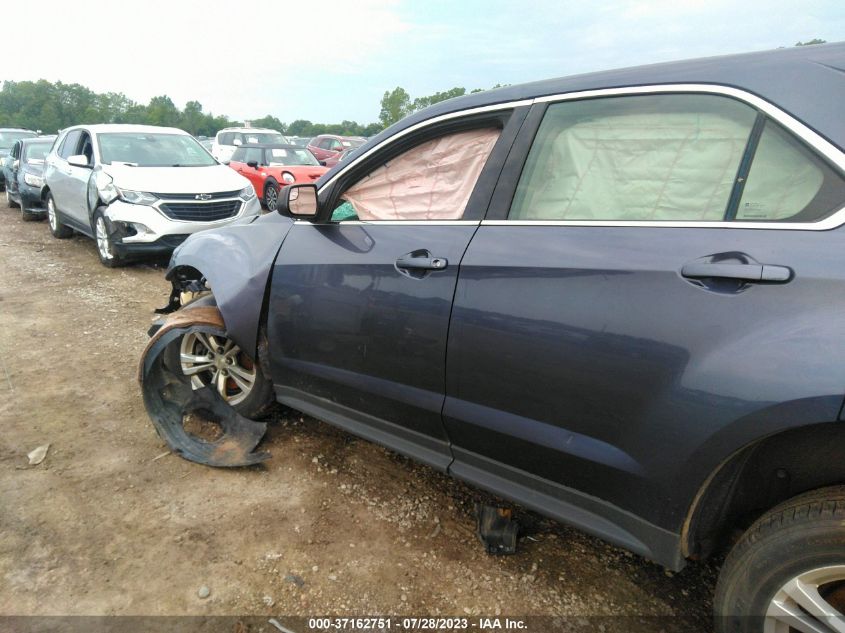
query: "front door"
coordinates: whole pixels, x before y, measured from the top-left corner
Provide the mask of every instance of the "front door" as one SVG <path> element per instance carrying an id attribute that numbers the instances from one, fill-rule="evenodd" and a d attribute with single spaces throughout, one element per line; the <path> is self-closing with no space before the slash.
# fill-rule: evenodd
<path id="1" fill-rule="evenodd" d="M 500 169 L 504 154 L 487 161 L 500 135 L 500 118 L 477 129 L 446 134 L 436 129 L 400 149 L 388 148 L 395 156 L 378 155 L 369 162 L 352 166 L 357 176 L 342 177 L 336 193 L 321 191 L 321 200 L 335 209 L 332 222 L 317 225 L 298 221 L 286 238 L 274 268 L 268 318 L 273 374 L 277 395 L 282 402 L 342 426 L 444 470 L 451 458 L 442 422 L 447 331 L 460 260 L 478 226 L 491 191 L 487 185 L 476 185 L 484 169 Z"/>

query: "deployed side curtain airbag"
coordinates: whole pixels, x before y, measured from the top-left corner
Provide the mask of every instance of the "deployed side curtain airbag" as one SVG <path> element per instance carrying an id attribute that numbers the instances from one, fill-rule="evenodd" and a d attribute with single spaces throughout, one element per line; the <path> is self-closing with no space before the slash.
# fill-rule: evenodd
<path id="1" fill-rule="evenodd" d="M 444 136 L 424 143 L 400 155 L 374 171 L 345 192 L 341 198 L 353 206 L 359 220 L 456 220 L 462 217 L 473 188 L 500 133 L 498 128 L 484 128 Z"/>
<path id="2" fill-rule="evenodd" d="M 648 220 L 722 220 L 749 134 L 749 128 L 730 119 L 682 113 L 662 114 L 624 116 L 579 123 L 561 131 L 553 140 L 547 177 L 539 181 L 535 192 L 529 192 L 525 218 Z"/>

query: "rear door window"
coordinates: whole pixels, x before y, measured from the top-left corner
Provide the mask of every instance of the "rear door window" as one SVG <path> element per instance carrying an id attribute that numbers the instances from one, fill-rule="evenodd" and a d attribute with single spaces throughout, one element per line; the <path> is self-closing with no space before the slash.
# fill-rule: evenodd
<path id="1" fill-rule="evenodd" d="M 841 208 L 845 200 L 841 177 L 788 132 L 749 105 L 728 97 L 703 94 L 631 95 L 550 104 L 529 153 L 507 217 L 512 220 L 721 222 L 726 221 L 816 221 Z"/>

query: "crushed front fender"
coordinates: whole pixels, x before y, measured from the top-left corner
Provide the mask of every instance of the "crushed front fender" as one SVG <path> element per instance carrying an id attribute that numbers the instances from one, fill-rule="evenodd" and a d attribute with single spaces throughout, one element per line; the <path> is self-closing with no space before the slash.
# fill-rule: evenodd
<path id="1" fill-rule="evenodd" d="M 173 452 L 190 461 L 217 467 L 249 466 L 269 459 L 270 453 L 255 451 L 266 431 L 266 424 L 250 420 L 240 415 L 212 388 L 193 389 L 189 379 L 183 375 L 179 367 L 170 367 L 165 351 L 183 335 L 190 332 L 201 332 L 213 335 L 225 336 L 225 328 L 219 311 L 213 305 L 182 310 L 169 316 L 150 341 L 143 353 L 139 369 L 139 375 L 145 407 L 158 433 Z M 196 416 L 219 427 L 223 434 L 211 441 L 187 432 L 184 423 L 187 416 Z"/>

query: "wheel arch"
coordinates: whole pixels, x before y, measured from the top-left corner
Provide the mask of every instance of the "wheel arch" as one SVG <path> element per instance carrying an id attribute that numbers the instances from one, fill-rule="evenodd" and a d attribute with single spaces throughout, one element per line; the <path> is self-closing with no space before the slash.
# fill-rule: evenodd
<path id="1" fill-rule="evenodd" d="M 191 236 L 174 252 L 166 277 L 174 287 L 171 302 L 187 282 L 204 278 L 214 298 L 225 323 L 227 333 L 251 358 L 256 358 L 259 341 L 259 330 L 264 313 L 271 270 L 277 253 L 293 222 L 278 214 L 268 214 L 255 221 L 197 233 Z"/>
<path id="2" fill-rule="evenodd" d="M 734 532 L 739 529 L 743 530 L 761 515 L 785 500 L 808 491 L 826 486 L 845 483 L 845 423 L 836 421 L 811 424 L 782 431 L 758 440 L 738 450 L 722 462 L 704 481 L 689 507 L 681 534 L 681 553 L 685 558 L 703 559 L 721 550 L 730 543 Z"/>

